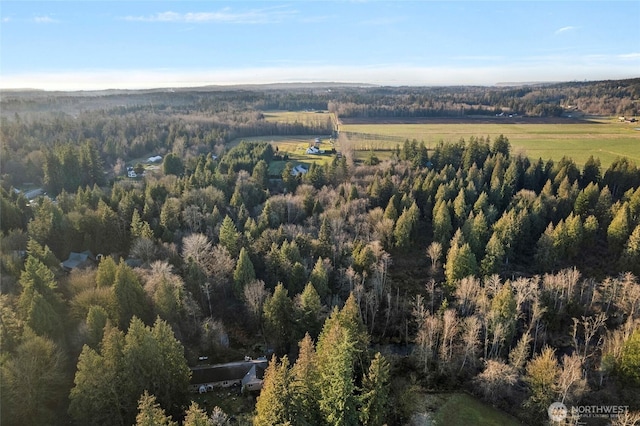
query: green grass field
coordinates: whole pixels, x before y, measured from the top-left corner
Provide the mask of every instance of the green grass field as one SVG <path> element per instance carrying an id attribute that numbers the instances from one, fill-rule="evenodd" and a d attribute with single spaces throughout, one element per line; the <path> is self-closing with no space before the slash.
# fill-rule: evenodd
<path id="1" fill-rule="evenodd" d="M 474 425 L 497 426 L 517 426 L 521 424 L 514 418 L 503 412 L 483 403 L 467 394 L 457 393 L 449 396 L 433 417 L 433 425 L 461 426 Z"/>
<path id="2" fill-rule="evenodd" d="M 431 149 L 441 140 L 453 143 L 463 137 L 466 141 L 472 136 L 496 137 L 501 134 L 505 135 L 512 144 L 512 152 L 524 154 L 534 159 L 540 158 L 557 160 L 565 156 L 571 157 L 578 165 L 583 165 L 590 155 L 600 158 L 603 168 L 608 167 L 616 158 L 624 156 L 640 165 L 640 137 L 639 124 L 620 123 L 615 118 L 587 121 L 569 121 L 561 124 L 529 123 L 522 124 L 514 123 L 476 123 L 464 122 L 413 124 L 341 124 L 340 129 L 341 133 L 350 132 L 369 135 L 366 139 L 358 136 L 351 137 L 349 143 L 354 150 L 393 150 L 398 142 L 388 139 L 397 138 L 422 141 Z"/>
<path id="3" fill-rule="evenodd" d="M 294 123 L 296 122 L 320 127 L 326 124 L 328 119 L 333 123 L 335 123 L 335 115 L 326 111 L 280 111 L 272 110 L 270 111 L 264 111 L 263 114 L 266 121 L 273 122 Z"/>

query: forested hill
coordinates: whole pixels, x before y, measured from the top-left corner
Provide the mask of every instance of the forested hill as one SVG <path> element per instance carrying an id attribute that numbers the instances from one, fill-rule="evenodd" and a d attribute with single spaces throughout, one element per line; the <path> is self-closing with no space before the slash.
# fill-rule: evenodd
<path id="1" fill-rule="evenodd" d="M 568 157 L 547 161 L 531 159 L 513 151 L 508 135 L 473 136 L 428 148 L 418 140 L 399 143 L 386 160 L 362 160 L 327 149 L 302 171 L 268 140 L 277 135 L 301 134 L 309 143 L 333 130 L 332 122 L 313 112 L 284 123 L 266 120 L 266 109 L 290 105 L 312 109 L 351 99 L 391 99 L 409 88 L 351 88 L 318 90 L 156 93 L 160 101 L 59 113 L 47 100 L 2 100 L 25 107 L 2 118 L 1 253 L 0 257 L 1 421 L 2 425 L 91 424 L 99 425 L 170 424 L 168 416 L 185 425 L 225 423 L 231 415 L 239 424 L 403 425 L 427 406 L 423 398 L 435 392 L 465 391 L 533 426 L 546 423 L 549 404 L 627 407 L 629 418 L 640 418 L 640 172 L 634 161 L 621 157 L 606 168 L 593 156 L 581 167 Z M 262 393 L 239 395 L 226 388 L 219 398 L 189 392 L 190 369 L 205 359 L 212 364 L 270 355 Z M 235 141 L 249 135 L 264 135 L 267 141 Z M 78 105 L 72 96 L 60 98 L 61 105 Z M 161 153 L 162 164 L 147 158 Z"/>
<path id="2" fill-rule="evenodd" d="M 297 110 L 310 108 L 319 109 L 330 109 L 344 117 L 403 117 L 458 116 L 462 114 L 480 114 L 510 112 L 535 116 L 558 116 L 565 109 L 575 109 L 586 114 L 636 116 L 639 108 L 637 102 L 640 95 L 640 77 L 635 79 L 561 83 L 488 86 L 421 87 L 381 87 L 369 85 L 330 83 L 230 86 L 213 86 L 197 88 L 142 90 L 112 90 L 93 92 L 3 91 L 0 103 L 2 116 L 11 116 L 15 113 L 32 113 L 50 111 L 74 113 L 94 109 L 128 108 L 135 107 L 161 110 L 169 106 L 173 108 L 209 108 L 208 100 L 214 99 L 218 102 L 238 101 L 256 109 L 274 109 Z"/>

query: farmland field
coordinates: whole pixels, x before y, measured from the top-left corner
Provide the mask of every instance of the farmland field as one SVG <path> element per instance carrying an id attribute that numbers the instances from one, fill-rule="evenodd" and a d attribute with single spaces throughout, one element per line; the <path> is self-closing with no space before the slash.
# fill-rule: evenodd
<path id="1" fill-rule="evenodd" d="M 274 110 L 262 112 L 266 121 L 273 122 L 284 122 L 291 123 L 295 122 L 306 123 L 326 123 L 328 119 L 333 121 L 334 115 L 326 111 L 279 111 Z"/>
<path id="2" fill-rule="evenodd" d="M 424 141 L 429 149 L 433 149 L 439 141 L 454 142 L 463 137 L 466 141 L 472 136 L 496 137 L 501 134 L 505 135 L 511 142 L 513 152 L 523 154 L 535 159 L 540 158 L 557 160 L 565 156 L 572 158 L 578 165 L 583 165 L 590 155 L 600 158 L 603 168 L 608 167 L 616 158 L 624 156 L 640 165 L 640 132 L 638 123 L 620 123 L 615 119 L 582 120 L 558 119 L 548 122 L 544 120 L 530 120 L 522 119 L 511 121 L 505 118 L 502 122 L 493 119 L 489 122 L 468 120 L 464 121 L 444 120 L 420 123 L 389 123 L 377 124 L 373 123 L 349 124 L 341 123 L 340 128 L 342 143 L 347 143 L 355 150 L 370 150 L 378 151 L 394 149 L 397 144 L 406 139 Z"/>

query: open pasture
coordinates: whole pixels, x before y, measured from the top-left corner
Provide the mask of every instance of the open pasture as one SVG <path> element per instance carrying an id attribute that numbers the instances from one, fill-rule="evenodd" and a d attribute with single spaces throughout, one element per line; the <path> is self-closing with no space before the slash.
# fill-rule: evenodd
<path id="1" fill-rule="evenodd" d="M 603 168 L 607 168 L 616 158 L 624 156 L 640 165 L 640 133 L 638 123 L 620 123 L 615 119 L 583 120 L 555 120 L 549 123 L 542 120 L 531 122 L 525 120 L 511 121 L 502 122 L 495 120 L 491 122 L 451 121 L 446 122 L 363 124 L 340 124 L 341 141 L 346 140 L 352 150 L 393 150 L 399 142 L 406 139 L 424 141 L 428 149 L 433 149 L 440 140 L 447 142 L 455 142 L 463 138 L 467 141 L 471 136 L 496 138 L 501 133 L 508 138 L 512 146 L 512 152 L 524 154 L 533 159 L 541 158 L 558 160 L 564 156 L 570 157 L 579 165 L 583 165 L 590 155 L 600 158 Z"/>
<path id="2" fill-rule="evenodd" d="M 326 124 L 328 120 L 335 124 L 335 115 L 326 111 L 290 111 L 270 110 L 263 112 L 265 121 L 283 123 L 293 123 L 298 122 L 307 125 L 321 126 Z"/>

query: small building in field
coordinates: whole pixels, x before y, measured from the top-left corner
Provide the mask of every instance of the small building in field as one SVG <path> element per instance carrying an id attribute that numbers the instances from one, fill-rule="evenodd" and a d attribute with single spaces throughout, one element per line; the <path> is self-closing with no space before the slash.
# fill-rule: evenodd
<path id="1" fill-rule="evenodd" d="M 308 171 L 305 167 L 301 165 L 296 165 L 291 172 L 292 175 L 294 176 L 303 175 L 307 173 Z"/>

